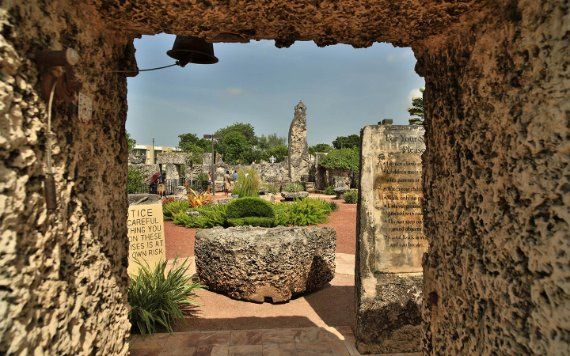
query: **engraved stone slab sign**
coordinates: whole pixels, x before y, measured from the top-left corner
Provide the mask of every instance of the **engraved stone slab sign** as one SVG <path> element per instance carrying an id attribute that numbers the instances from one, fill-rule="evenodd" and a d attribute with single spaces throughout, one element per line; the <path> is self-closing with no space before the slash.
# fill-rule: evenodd
<path id="1" fill-rule="evenodd" d="M 129 245 L 128 274 L 132 276 L 137 274 L 140 266 L 134 261 L 137 260 L 144 264 L 146 262 L 152 268 L 161 260 L 166 260 L 164 226 L 163 218 L 162 203 L 158 201 L 154 203 L 140 204 L 133 204 L 129 205 L 127 222 Z"/>
<path id="2" fill-rule="evenodd" d="M 421 155 L 425 149 L 423 138 L 423 126 L 396 126 L 388 125 L 375 137 L 377 151 L 376 162 L 372 162 L 372 174 L 374 178 L 373 208 L 375 231 L 375 270 L 379 272 L 422 272 L 422 257 L 427 248 L 427 241 L 423 233 L 422 194 L 422 168 Z"/>
<path id="3" fill-rule="evenodd" d="M 421 155 L 425 149 L 423 126 L 384 124 L 364 127 L 361 134 L 361 167 L 357 229 L 356 276 L 357 306 L 356 338 L 358 350 L 362 353 L 404 353 L 421 351 L 421 330 L 422 258 L 428 244 L 423 232 L 422 199 L 422 170 Z"/>

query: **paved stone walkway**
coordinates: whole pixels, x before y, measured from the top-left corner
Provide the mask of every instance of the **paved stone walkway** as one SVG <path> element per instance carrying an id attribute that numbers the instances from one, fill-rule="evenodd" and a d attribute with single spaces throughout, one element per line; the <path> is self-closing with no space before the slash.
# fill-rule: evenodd
<path id="1" fill-rule="evenodd" d="M 316 327 L 307 328 L 271 329 L 198 332 L 177 332 L 170 334 L 157 334 L 149 336 L 133 335 L 130 345 L 131 355 L 137 356 L 164 355 L 183 355 L 188 356 L 197 355 L 245 355 L 249 356 L 262 355 L 266 356 L 283 355 L 360 355 L 354 347 L 354 337 L 350 328 L 338 328 L 331 331 Z"/>

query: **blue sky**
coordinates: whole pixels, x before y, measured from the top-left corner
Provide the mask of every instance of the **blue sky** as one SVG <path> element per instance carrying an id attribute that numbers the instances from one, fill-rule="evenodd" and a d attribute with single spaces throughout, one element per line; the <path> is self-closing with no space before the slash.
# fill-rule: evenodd
<path id="1" fill-rule="evenodd" d="M 424 80 L 414 72 L 415 59 L 410 48 L 396 48 L 386 44 L 377 44 L 365 49 L 355 49 L 347 45 L 338 45 L 320 48 L 312 42 L 297 42 L 289 48 L 276 48 L 273 41 L 253 41 L 247 44 L 214 44 L 219 63 L 212 65 L 188 65 L 184 68 L 175 67 L 152 72 L 142 72 L 136 77 L 128 79 L 128 103 L 127 130 L 139 144 L 150 144 L 154 137 L 157 145 L 177 146 L 180 133 L 192 132 L 202 136 L 234 122 L 245 122 L 253 124 L 258 135 L 276 133 L 286 138 L 296 103 L 302 99 L 307 106 L 308 144 L 329 143 L 337 136 L 358 133 L 363 126 L 376 123 L 383 118 L 392 118 L 396 124 L 407 124 L 409 115 L 406 110 L 419 88 L 424 86 Z M 165 52 L 172 47 L 174 36 L 163 34 L 154 36 L 147 36 L 135 41 L 136 55 L 139 68 L 156 67 L 174 62 Z"/>

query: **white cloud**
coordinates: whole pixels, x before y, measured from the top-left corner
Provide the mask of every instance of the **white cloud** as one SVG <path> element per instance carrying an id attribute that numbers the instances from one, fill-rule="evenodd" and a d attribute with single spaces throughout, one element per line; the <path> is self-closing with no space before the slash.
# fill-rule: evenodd
<path id="1" fill-rule="evenodd" d="M 244 93 L 244 91 L 242 88 L 234 87 L 228 87 L 230 88 L 226 88 L 226 93 L 232 96 L 235 96 L 240 95 Z"/>
<path id="2" fill-rule="evenodd" d="M 412 99 L 418 97 L 422 97 L 422 92 L 421 94 L 420 88 L 415 88 L 410 91 L 408 96 L 408 100 L 411 104 Z"/>

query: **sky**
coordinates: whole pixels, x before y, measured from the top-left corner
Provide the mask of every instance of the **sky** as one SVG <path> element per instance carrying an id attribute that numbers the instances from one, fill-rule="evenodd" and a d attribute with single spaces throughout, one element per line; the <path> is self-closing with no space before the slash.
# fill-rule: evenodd
<path id="1" fill-rule="evenodd" d="M 295 106 L 301 99 L 307 107 L 307 134 L 309 144 L 330 143 L 338 136 L 358 134 L 363 126 L 376 123 L 385 118 L 392 118 L 395 124 L 407 124 L 409 116 L 407 112 L 412 97 L 417 96 L 425 81 L 413 71 L 416 61 L 410 48 L 396 48 L 388 44 L 375 44 L 369 48 L 357 49 L 347 45 L 337 45 L 319 48 L 312 42 L 297 42 L 289 48 L 276 48 L 273 41 L 253 41 L 247 44 L 215 43 L 214 48 L 219 63 L 211 65 L 190 65 L 149 72 L 140 72 L 136 77 L 128 78 L 128 99 L 127 130 L 138 144 L 151 144 L 154 137 L 156 145 L 177 146 L 179 134 L 191 132 L 201 136 L 236 122 L 251 123 L 257 135 L 276 133 L 286 138 Z M 175 61 L 165 54 L 172 46 L 174 35 L 161 34 L 154 36 L 145 36 L 135 41 L 137 63 L 140 69 L 149 68 L 170 64 Z"/>

